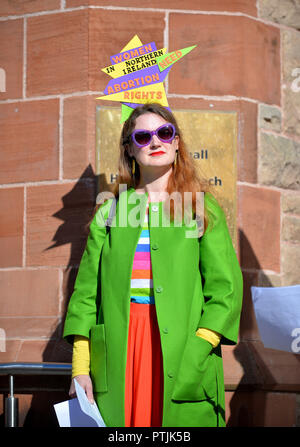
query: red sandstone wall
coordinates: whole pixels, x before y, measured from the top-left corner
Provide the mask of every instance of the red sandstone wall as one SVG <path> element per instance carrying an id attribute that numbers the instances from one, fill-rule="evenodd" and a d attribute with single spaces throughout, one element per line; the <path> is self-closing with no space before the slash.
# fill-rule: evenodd
<path id="1" fill-rule="evenodd" d="M 0 353 L 0 362 L 29 361 L 71 361 L 70 347 L 61 340 L 64 311 L 71 293 L 86 237 L 83 228 L 89 217 L 95 200 L 95 99 L 104 89 L 108 78 L 100 70 L 109 57 L 121 48 L 137 33 L 143 42 L 155 41 L 159 48 L 165 46 L 171 51 L 199 43 L 192 57 L 183 64 L 174 65 L 167 84 L 170 107 L 238 111 L 238 215 L 240 259 L 246 283 L 239 346 L 224 348 L 224 361 L 228 425 L 292 426 L 299 423 L 299 361 L 295 355 L 263 348 L 256 325 L 250 294 L 250 285 L 287 285 L 300 283 L 299 236 L 299 161 L 296 156 L 300 145 L 300 93 L 291 93 L 292 69 L 300 66 L 296 50 L 300 35 L 294 12 L 289 22 L 268 9 L 268 1 L 240 0 L 151 0 L 41 0 L 21 1 L 1 0 L 0 5 L 0 67 L 6 71 L 6 86 L 0 93 L 0 326 L 6 333 L 6 350 Z M 28 395 L 20 394 L 21 424 L 52 425 L 56 421 L 48 415 L 51 403 L 68 398 L 66 393 L 41 393 L 33 385 Z M 288 166 L 277 154 L 291 144 L 292 168 L 287 181 L 278 175 Z M 270 177 L 275 168 L 280 172 L 274 180 Z M 275 154 L 271 161 L 267 156 L 275 146 Z M 2 379 L 1 390 L 5 391 L 6 381 Z M 65 381 L 59 389 L 68 391 Z"/>

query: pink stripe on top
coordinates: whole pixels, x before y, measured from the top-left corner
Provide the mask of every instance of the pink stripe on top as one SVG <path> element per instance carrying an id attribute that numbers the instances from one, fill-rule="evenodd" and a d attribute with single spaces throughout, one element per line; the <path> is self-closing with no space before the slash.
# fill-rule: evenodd
<path id="1" fill-rule="evenodd" d="M 134 259 L 133 265 L 133 269 L 139 269 L 144 270 L 149 269 L 150 271 L 151 267 L 151 259 L 143 260 Z"/>
<path id="2" fill-rule="evenodd" d="M 149 208 L 147 207 L 141 234 L 137 244 L 133 262 L 131 282 L 131 301 L 136 303 L 149 304 L 154 304 L 154 296 L 153 287 L 152 270 L 150 250 L 150 235 L 148 221 Z"/>

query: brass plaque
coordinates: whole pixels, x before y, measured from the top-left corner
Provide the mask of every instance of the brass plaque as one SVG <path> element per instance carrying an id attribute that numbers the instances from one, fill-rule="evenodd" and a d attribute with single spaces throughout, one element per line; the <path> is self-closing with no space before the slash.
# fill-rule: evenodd
<path id="1" fill-rule="evenodd" d="M 237 241 L 236 226 L 236 216 L 237 150 L 237 112 L 231 112 L 185 110 L 172 110 L 179 124 L 186 147 L 194 161 L 200 176 L 208 180 L 212 187 L 212 192 L 222 206 L 226 215 L 231 236 L 235 246 Z M 97 106 L 96 115 L 96 173 L 99 177 L 99 191 L 109 190 L 111 185 L 115 182 L 118 168 L 119 150 L 119 142 L 122 126 L 120 122 L 121 116 L 121 108 Z"/>

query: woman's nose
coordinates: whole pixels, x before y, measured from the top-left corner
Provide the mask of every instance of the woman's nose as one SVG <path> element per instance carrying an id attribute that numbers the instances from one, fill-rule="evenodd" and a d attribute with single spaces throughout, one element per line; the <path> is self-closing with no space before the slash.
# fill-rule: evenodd
<path id="1" fill-rule="evenodd" d="M 150 144 L 150 147 L 160 145 L 160 141 L 156 134 L 155 133 L 152 137 Z"/>

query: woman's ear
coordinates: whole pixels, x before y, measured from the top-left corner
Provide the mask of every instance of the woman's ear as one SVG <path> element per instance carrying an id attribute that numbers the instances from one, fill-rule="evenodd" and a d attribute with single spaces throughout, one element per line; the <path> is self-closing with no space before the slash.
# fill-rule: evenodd
<path id="1" fill-rule="evenodd" d="M 179 148 L 179 137 L 177 134 L 174 139 L 175 143 L 175 150 L 178 150 Z"/>

